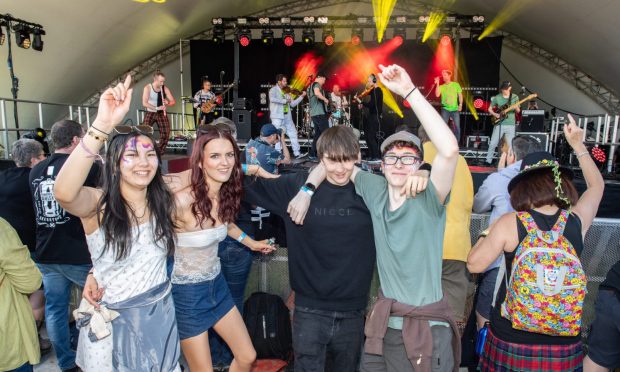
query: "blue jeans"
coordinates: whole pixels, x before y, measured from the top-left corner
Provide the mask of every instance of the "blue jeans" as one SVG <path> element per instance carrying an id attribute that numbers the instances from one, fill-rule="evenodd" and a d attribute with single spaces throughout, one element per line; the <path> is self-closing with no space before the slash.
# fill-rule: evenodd
<path id="1" fill-rule="evenodd" d="M 240 312 L 243 313 L 243 304 L 245 289 L 252 264 L 253 254 L 251 250 L 230 237 L 226 237 L 226 239 L 219 244 L 218 251 L 218 255 L 220 259 L 222 273 L 229 287 L 234 302 Z M 229 365 L 233 358 L 230 348 L 226 344 L 214 331 L 210 330 L 209 335 L 209 342 L 212 360 L 213 365 L 221 364 L 225 365 Z"/>
<path id="2" fill-rule="evenodd" d="M 460 143 L 460 113 L 457 109 L 457 111 L 449 111 L 443 108 L 441 110 L 441 115 L 444 121 L 448 124 L 449 120 L 449 118 L 453 118 L 454 127 L 449 128 L 453 131 L 453 132 L 457 140 L 457 143 Z"/>
<path id="3" fill-rule="evenodd" d="M 353 372 L 358 370 L 364 334 L 364 310 L 349 311 L 343 312 L 312 309 L 296 306 L 294 314 L 292 331 L 293 345 L 295 356 L 295 372 L 326 371 L 326 362 L 329 362 L 329 371 L 348 372 Z"/>
<path id="4" fill-rule="evenodd" d="M 8 372 L 33 372 L 33 366 L 27 362 L 26 363 L 19 367 L 15 369 L 7 371 Z"/>
<path id="5" fill-rule="evenodd" d="M 69 327 L 69 313 L 70 291 L 73 283 L 83 287 L 88 273 L 92 266 L 88 265 L 42 264 L 37 265 L 43 276 L 44 292 L 46 300 L 45 309 L 45 314 L 46 326 L 50 340 L 56 353 L 59 368 L 63 370 L 75 367 L 75 352 L 71 346 L 71 337 Z"/>

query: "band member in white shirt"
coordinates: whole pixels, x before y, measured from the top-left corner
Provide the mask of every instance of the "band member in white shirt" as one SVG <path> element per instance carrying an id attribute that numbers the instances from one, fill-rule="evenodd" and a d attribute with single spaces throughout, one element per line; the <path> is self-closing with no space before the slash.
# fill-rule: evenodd
<path id="1" fill-rule="evenodd" d="M 296 99 L 292 99 L 290 92 L 293 90 L 287 87 L 287 77 L 281 73 L 276 76 L 276 84 L 269 90 L 270 112 L 270 116 L 271 122 L 276 128 L 285 130 L 287 136 L 289 137 L 295 158 L 303 157 L 300 151 L 300 147 L 297 135 L 297 130 L 292 118 L 291 110 L 299 104 L 307 94 L 302 91 Z M 280 143 L 276 144 L 276 150 L 281 150 Z"/>

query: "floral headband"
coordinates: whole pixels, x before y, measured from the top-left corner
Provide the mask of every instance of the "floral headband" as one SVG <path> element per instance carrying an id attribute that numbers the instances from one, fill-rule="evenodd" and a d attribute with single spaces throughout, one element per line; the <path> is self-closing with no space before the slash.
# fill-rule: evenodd
<path id="1" fill-rule="evenodd" d="M 522 169 L 520 173 L 524 173 L 531 170 L 535 170 L 538 168 L 542 168 L 549 167 L 552 169 L 554 181 L 555 185 L 556 197 L 564 202 L 570 207 L 571 203 L 564 192 L 561 182 L 561 173 L 559 167 L 559 163 L 555 160 L 544 159 L 530 165 L 527 165 Z"/>

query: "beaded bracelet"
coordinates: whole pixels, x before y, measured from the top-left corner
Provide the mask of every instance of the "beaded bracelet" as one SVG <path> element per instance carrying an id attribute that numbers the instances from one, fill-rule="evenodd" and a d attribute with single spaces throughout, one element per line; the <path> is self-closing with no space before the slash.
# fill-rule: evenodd
<path id="1" fill-rule="evenodd" d="M 586 150 L 578 154 L 576 154 L 576 158 L 578 159 L 590 153 Z"/>

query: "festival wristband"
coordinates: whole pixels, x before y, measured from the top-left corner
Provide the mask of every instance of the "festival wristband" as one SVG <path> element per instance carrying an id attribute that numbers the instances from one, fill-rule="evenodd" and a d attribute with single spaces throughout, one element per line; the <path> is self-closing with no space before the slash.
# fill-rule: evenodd
<path id="1" fill-rule="evenodd" d="M 243 175 L 248 175 L 248 168 L 247 164 L 242 164 L 241 163 L 242 171 L 245 174 Z"/>
<path id="2" fill-rule="evenodd" d="M 310 188 L 305 185 L 300 188 L 300 191 L 302 191 L 306 193 L 310 196 L 312 196 L 314 195 L 314 191 L 310 189 Z"/>
<path id="3" fill-rule="evenodd" d="M 247 236 L 248 235 L 244 232 L 242 232 L 240 236 L 237 239 L 238 242 L 241 243 L 242 243 L 242 242 Z"/>
<path id="4" fill-rule="evenodd" d="M 577 154 L 576 153 L 576 158 L 578 159 L 590 153 L 586 150 L 582 152 L 581 152 Z"/>

